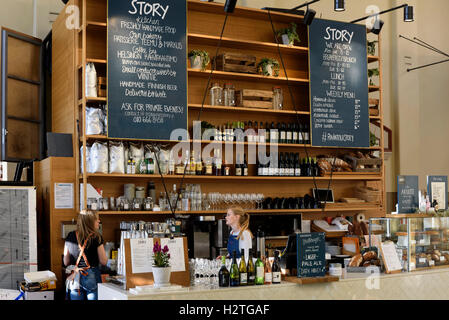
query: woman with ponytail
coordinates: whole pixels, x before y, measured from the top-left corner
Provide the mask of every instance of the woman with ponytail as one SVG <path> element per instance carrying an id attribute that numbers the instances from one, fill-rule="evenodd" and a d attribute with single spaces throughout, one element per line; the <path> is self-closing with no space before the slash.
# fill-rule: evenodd
<path id="1" fill-rule="evenodd" d="M 226 223 L 231 229 L 227 247 L 229 256 L 232 257 L 233 251 L 236 251 L 236 257 L 240 258 L 241 254 L 241 250 L 244 249 L 245 261 L 247 261 L 249 256 L 249 251 L 252 247 L 252 240 L 253 236 L 249 228 L 249 215 L 241 207 L 237 206 L 231 206 L 227 211 L 226 219 Z"/>
<path id="2" fill-rule="evenodd" d="M 66 283 L 67 293 L 71 300 L 97 300 L 97 284 L 101 282 L 101 277 L 99 265 L 106 265 L 108 261 L 103 244 L 103 239 L 99 231 L 100 220 L 97 212 L 86 210 L 82 210 L 78 216 L 76 231 L 70 232 L 65 240 L 64 255 L 63 261 L 66 268 L 73 271 L 68 278 L 69 281 Z"/>

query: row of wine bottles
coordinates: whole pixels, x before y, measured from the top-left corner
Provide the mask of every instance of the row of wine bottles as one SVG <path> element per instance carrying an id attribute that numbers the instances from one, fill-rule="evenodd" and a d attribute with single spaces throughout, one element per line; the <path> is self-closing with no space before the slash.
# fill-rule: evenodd
<path id="1" fill-rule="evenodd" d="M 215 130 L 214 131 L 213 141 L 232 141 L 264 143 L 302 144 L 310 144 L 310 135 L 309 124 L 305 123 L 290 123 L 278 122 L 276 125 L 274 122 L 262 124 L 264 122 L 250 121 L 246 122 L 238 121 L 237 122 L 227 123 L 214 128 L 207 128 Z"/>
<path id="2" fill-rule="evenodd" d="M 254 285 L 273 284 L 277 284 L 281 283 L 281 271 L 279 257 L 279 252 L 275 250 L 275 256 L 272 266 L 270 263 L 268 257 L 262 257 L 259 251 L 257 253 L 257 259 L 255 263 L 253 261 L 253 253 L 252 249 L 249 249 L 249 256 L 248 261 L 245 261 L 244 254 L 244 248 L 241 251 L 241 258 L 239 264 L 237 264 L 236 251 L 233 251 L 232 263 L 229 271 L 226 266 L 226 257 L 222 256 L 222 266 L 218 273 L 220 287 Z"/>
<path id="3" fill-rule="evenodd" d="M 306 177 L 319 176 L 319 169 L 316 158 L 309 157 L 300 159 L 299 153 L 280 153 L 277 163 L 269 163 L 265 164 L 257 163 L 257 176 L 304 176 Z"/>

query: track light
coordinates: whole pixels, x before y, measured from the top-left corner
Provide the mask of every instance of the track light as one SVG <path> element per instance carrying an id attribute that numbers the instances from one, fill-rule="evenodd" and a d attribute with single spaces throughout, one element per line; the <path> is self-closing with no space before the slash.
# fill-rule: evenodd
<path id="1" fill-rule="evenodd" d="M 376 20 L 373 27 L 370 31 L 371 32 L 374 34 L 379 35 L 380 32 L 384 24 L 383 20 L 377 19 Z"/>
<path id="2" fill-rule="evenodd" d="M 409 6 L 407 4 L 404 8 L 404 22 L 413 22 L 414 20 L 413 6 Z"/>
<path id="3" fill-rule="evenodd" d="M 311 24 L 316 14 L 316 11 L 308 8 L 304 16 L 304 18 L 303 23 L 308 26 Z"/>
<path id="4" fill-rule="evenodd" d="M 343 0 L 334 0 L 334 11 L 345 11 L 345 1 Z"/>

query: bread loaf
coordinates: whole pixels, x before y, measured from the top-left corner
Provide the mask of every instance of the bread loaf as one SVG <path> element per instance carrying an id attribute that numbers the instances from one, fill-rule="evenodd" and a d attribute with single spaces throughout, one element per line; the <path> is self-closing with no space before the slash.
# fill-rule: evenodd
<path id="1" fill-rule="evenodd" d="M 350 267 L 359 267 L 363 261 L 363 258 L 361 254 L 356 254 L 358 255 L 353 256 L 350 261 L 349 264 Z"/>
<path id="2" fill-rule="evenodd" d="M 368 251 L 363 254 L 363 260 L 365 261 L 369 261 L 377 258 L 377 256 L 376 252 L 372 251 Z"/>

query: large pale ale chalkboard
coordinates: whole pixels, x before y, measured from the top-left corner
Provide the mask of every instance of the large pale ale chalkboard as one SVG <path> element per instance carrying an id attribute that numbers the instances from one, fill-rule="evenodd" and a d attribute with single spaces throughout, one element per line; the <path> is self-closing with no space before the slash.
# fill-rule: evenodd
<path id="1" fill-rule="evenodd" d="M 315 19 L 309 28 L 309 55 L 311 126 L 312 146 L 353 147 L 369 147 L 369 115 L 366 34 L 366 26 L 319 19 Z"/>
<path id="2" fill-rule="evenodd" d="M 138 0 L 108 0 L 108 137 L 119 138 L 159 140 L 170 140 L 171 133 L 176 129 L 187 129 L 187 66 L 186 43 L 186 0 L 166 0 L 158 2 Z"/>
<path id="3" fill-rule="evenodd" d="M 297 276 L 301 278 L 310 277 L 321 277 L 325 276 L 326 271 L 325 248 L 325 234 L 321 232 L 314 233 L 297 233 Z"/>
<path id="4" fill-rule="evenodd" d="M 415 213 L 417 208 L 419 207 L 419 193 L 418 176 L 413 175 L 397 175 L 397 187 L 398 209 L 398 213 Z"/>

